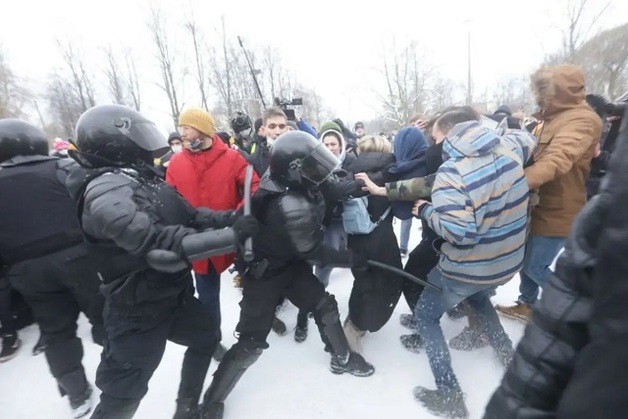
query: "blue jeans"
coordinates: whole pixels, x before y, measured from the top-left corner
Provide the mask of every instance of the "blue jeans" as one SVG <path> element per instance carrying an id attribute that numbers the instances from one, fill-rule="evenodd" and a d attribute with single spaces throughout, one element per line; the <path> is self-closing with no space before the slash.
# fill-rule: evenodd
<path id="1" fill-rule="evenodd" d="M 329 226 L 325 228 L 323 240 L 323 243 L 337 250 L 342 250 L 346 249 L 347 243 L 347 235 L 345 231 L 341 220 L 332 220 Z M 315 274 L 319 281 L 326 287 L 328 287 L 330 275 L 334 267 L 324 266 L 315 266 Z"/>
<path id="2" fill-rule="evenodd" d="M 465 283 L 443 277 L 440 270 L 437 266 L 428 275 L 428 282 L 441 288 L 442 292 L 438 292 L 426 287 L 422 294 L 415 308 L 415 316 L 418 325 L 417 329 L 423 340 L 430 365 L 438 390 L 461 390 L 452 368 L 449 349 L 440 325 L 440 319 L 446 312 L 465 300 L 478 315 L 478 324 L 489 339 L 490 343 L 497 352 L 511 350 L 512 343 L 502 327 L 495 310 L 490 300 L 490 293 L 497 287 L 493 285 L 481 285 Z"/>
<path id="3" fill-rule="evenodd" d="M 216 329 L 219 334 L 219 341 L 220 339 L 221 312 L 220 301 L 220 275 L 215 270 L 210 261 L 207 274 L 194 273 L 195 281 L 199 299 L 208 310 L 211 317 L 214 321 L 216 325 Z"/>
<path id="4" fill-rule="evenodd" d="M 401 220 L 400 235 L 400 242 L 399 247 L 402 252 L 407 252 L 413 219 L 411 218 L 405 220 Z"/>
<path id="5" fill-rule="evenodd" d="M 560 251 L 564 246 L 566 238 L 562 237 L 552 237 L 536 236 L 530 235 L 527 241 L 524 260 L 520 275 L 521 280 L 519 289 L 520 293 L 519 301 L 523 303 L 530 304 L 535 303 L 538 298 L 539 290 L 547 283 L 552 272 L 550 268 L 551 265 Z"/>

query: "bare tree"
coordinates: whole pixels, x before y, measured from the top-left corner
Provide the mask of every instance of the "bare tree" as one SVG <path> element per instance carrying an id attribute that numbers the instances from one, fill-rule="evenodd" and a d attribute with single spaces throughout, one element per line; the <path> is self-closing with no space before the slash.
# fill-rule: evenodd
<path id="1" fill-rule="evenodd" d="M 127 105 L 126 100 L 125 81 L 123 77 L 122 70 L 111 46 L 109 46 L 105 51 L 107 65 L 104 70 L 104 72 L 107 77 L 109 92 L 115 104 Z"/>
<path id="2" fill-rule="evenodd" d="M 76 92 L 73 84 L 58 73 L 52 75 L 47 87 L 46 98 L 47 96 L 49 107 L 49 111 L 53 118 L 53 124 L 57 127 L 57 131 L 64 136 L 69 136 L 73 135 L 76 122 L 80 116 L 84 111 L 84 104 Z"/>
<path id="3" fill-rule="evenodd" d="M 450 79 L 446 79 L 442 77 L 436 77 L 431 84 L 429 91 L 430 100 L 429 103 L 429 111 L 436 112 L 454 104 L 455 103 L 454 94 L 455 82 Z"/>
<path id="4" fill-rule="evenodd" d="M 158 9 L 152 8 L 150 18 L 148 24 L 157 53 L 155 57 L 161 70 L 162 80 L 159 86 L 166 94 L 168 98 L 170 107 L 170 112 L 175 128 L 178 124 L 178 119 L 181 112 L 182 106 L 178 90 L 180 87 L 179 68 L 168 36 L 168 32 L 162 12 Z"/>
<path id="5" fill-rule="evenodd" d="M 604 31 L 587 41 L 577 52 L 575 56 L 575 61 L 582 66 L 587 77 L 587 91 L 604 94 L 611 98 L 615 98 L 624 92 L 628 83 L 628 23 L 620 26 Z"/>
<path id="6" fill-rule="evenodd" d="M 32 99 L 32 94 L 24 86 L 24 82 L 18 78 L 9 66 L 4 53 L 0 46 L 0 118 L 22 118 L 25 114 L 24 109 Z"/>
<path id="7" fill-rule="evenodd" d="M 127 51 L 125 58 L 126 64 L 127 75 L 127 80 L 126 82 L 129 94 L 131 97 L 133 105 L 137 111 L 141 111 L 141 94 L 139 80 L 134 58 L 131 53 Z"/>
<path id="8" fill-rule="evenodd" d="M 392 46 L 384 46 L 382 69 L 386 86 L 385 94 L 378 94 L 384 109 L 384 116 L 395 123 L 399 127 L 404 126 L 413 115 L 424 112 L 427 102 L 428 84 L 432 76 L 433 71 L 432 67 L 424 63 L 420 57 L 415 43 L 410 44 L 398 51 L 396 47 L 396 43 L 393 39 Z"/>
<path id="9" fill-rule="evenodd" d="M 79 101 L 82 112 L 96 105 L 94 93 L 94 84 L 92 79 L 88 73 L 86 64 L 83 56 L 79 48 L 70 41 L 64 43 L 57 39 L 57 45 L 60 51 L 67 70 L 70 72 L 67 81 L 73 93 L 74 98 Z"/>
<path id="10" fill-rule="evenodd" d="M 185 27 L 189 34 L 192 41 L 196 67 L 196 80 L 201 98 L 201 102 L 202 106 L 205 110 L 209 111 L 207 100 L 208 93 L 206 83 L 207 85 L 208 76 L 205 62 L 203 58 L 203 53 L 206 49 L 196 21 L 192 15 L 186 22 Z M 224 18 L 223 20 L 223 26 L 224 24 Z"/>
<path id="11" fill-rule="evenodd" d="M 610 0 L 605 2 L 602 6 L 596 9 L 590 0 L 564 0 L 559 7 L 565 7 L 560 12 L 564 19 L 560 29 L 562 33 L 562 46 L 561 50 L 546 57 L 546 64 L 554 65 L 566 62 L 574 63 L 577 59 L 577 52 L 582 45 L 586 42 L 599 20 L 607 10 L 610 5 Z"/>

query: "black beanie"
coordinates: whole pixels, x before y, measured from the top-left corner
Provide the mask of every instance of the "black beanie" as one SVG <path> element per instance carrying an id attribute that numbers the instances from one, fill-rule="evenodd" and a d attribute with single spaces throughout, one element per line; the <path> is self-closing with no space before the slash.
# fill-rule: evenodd
<path id="1" fill-rule="evenodd" d="M 263 123 L 263 122 L 262 118 L 259 118 L 255 120 L 254 125 L 255 133 L 257 133 L 261 127 Z"/>
<path id="2" fill-rule="evenodd" d="M 172 144 L 170 143 L 174 140 L 181 140 L 181 135 L 178 133 L 180 132 L 173 132 L 169 135 L 168 140 L 168 144 Z"/>

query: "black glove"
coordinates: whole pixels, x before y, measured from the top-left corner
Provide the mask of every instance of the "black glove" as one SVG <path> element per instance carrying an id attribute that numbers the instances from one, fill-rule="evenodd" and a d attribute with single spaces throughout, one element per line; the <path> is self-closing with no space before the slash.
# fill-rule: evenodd
<path id="1" fill-rule="evenodd" d="M 243 245 L 246 239 L 250 237 L 254 239 L 257 234 L 259 229 L 259 225 L 257 221 L 254 216 L 250 215 L 243 215 L 236 220 L 233 225 L 232 228 L 236 236 L 237 240 L 240 245 Z"/>
<path id="2" fill-rule="evenodd" d="M 368 269 L 368 258 L 362 254 L 353 252 L 352 255 L 352 263 L 351 268 L 356 271 L 359 272 L 366 272 Z"/>

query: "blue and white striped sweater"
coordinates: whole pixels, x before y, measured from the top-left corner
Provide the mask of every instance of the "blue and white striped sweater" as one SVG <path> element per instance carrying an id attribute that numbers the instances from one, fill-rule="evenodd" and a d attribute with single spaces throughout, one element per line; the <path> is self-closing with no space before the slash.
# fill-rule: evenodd
<path id="1" fill-rule="evenodd" d="M 524 163 L 532 155 L 535 145 L 535 138 L 525 131 L 515 130 L 509 131 L 500 138 L 492 131 L 482 127 L 476 121 L 456 125 L 443 146 L 445 162 L 439 170 L 432 190 L 432 204 L 424 208 L 422 215 L 433 230 L 447 241 L 443 246 L 439 267 L 447 277 L 465 282 L 482 283 L 502 283 L 511 278 L 520 268 L 523 260 L 526 236 L 528 197 L 528 188 L 522 165 L 513 159 L 512 152 Z"/>

